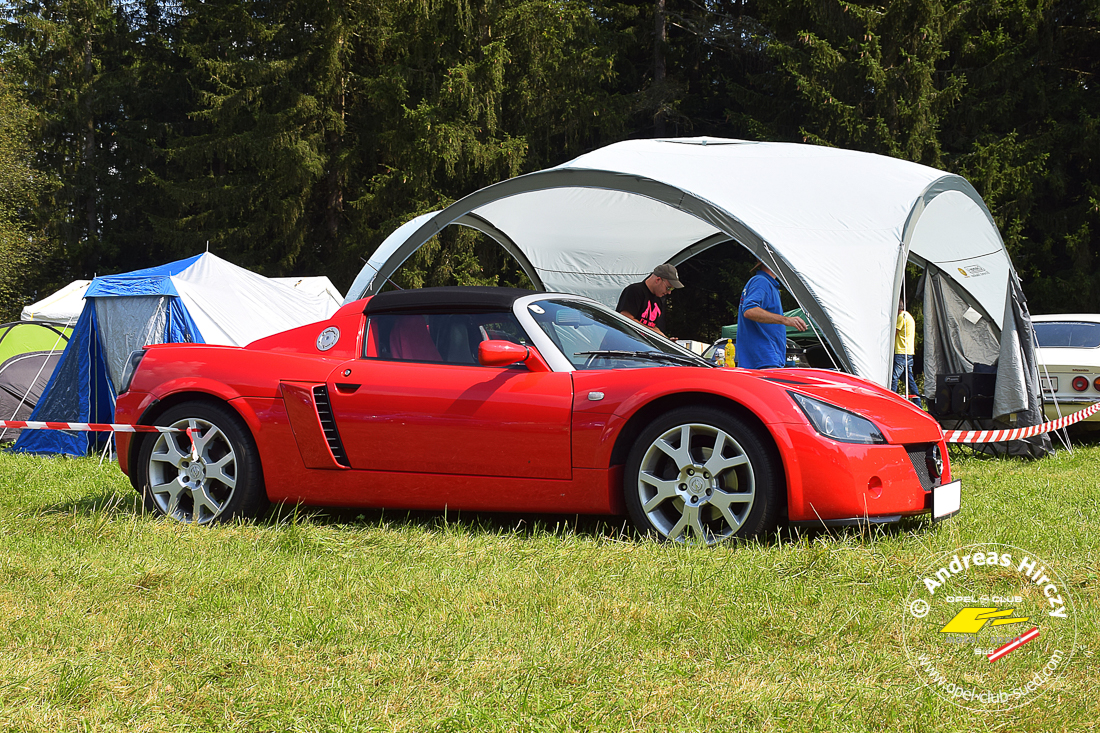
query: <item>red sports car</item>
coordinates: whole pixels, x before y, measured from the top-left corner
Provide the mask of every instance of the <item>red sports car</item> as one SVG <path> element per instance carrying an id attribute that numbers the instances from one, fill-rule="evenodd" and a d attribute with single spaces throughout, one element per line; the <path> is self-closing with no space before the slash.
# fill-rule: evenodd
<path id="1" fill-rule="evenodd" d="M 188 344 L 155 345 L 133 353 L 117 404 L 116 421 L 191 429 L 180 432 L 118 435 L 119 461 L 150 510 L 184 522 L 204 523 L 260 515 L 271 501 L 362 507 L 610 514 L 627 513 L 640 530 L 661 538 L 711 542 L 762 534 L 782 521 L 827 525 L 890 521 L 931 511 L 938 518 L 959 510 L 959 482 L 952 482 L 942 432 L 934 420 L 896 395 L 861 379 L 831 371 L 800 369 L 754 371 L 716 367 L 592 300 L 576 296 L 500 288 L 434 288 L 388 292 L 343 306 L 331 319 L 263 339 L 243 348 Z"/>

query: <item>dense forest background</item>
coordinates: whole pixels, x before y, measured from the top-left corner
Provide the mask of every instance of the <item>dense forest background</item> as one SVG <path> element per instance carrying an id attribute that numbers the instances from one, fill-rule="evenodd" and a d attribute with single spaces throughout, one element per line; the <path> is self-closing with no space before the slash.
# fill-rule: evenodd
<path id="1" fill-rule="evenodd" d="M 4 0 L 0 45 L 0 316 L 17 317 L 21 306 L 76 278 L 131 270 L 209 251 L 269 276 L 326 274 L 344 290 L 375 247 L 399 224 L 503 178 L 557 164 L 597 147 L 626 138 L 704 135 L 839 146 L 905 158 L 963 175 L 977 187 L 995 216 L 1035 312 L 1100 311 L 1100 0 L 620 0 Z M 499 246 L 459 231 L 422 249 L 395 278 L 402 285 L 521 282 L 522 275 Z M 690 287 L 675 293 L 672 309 L 709 336 L 731 315 L 748 264 L 736 245 L 706 252 L 680 268 Z"/>

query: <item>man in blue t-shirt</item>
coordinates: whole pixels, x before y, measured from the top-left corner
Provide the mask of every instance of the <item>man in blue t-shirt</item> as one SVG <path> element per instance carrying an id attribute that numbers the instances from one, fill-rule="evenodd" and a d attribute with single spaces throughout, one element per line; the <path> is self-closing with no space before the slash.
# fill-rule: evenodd
<path id="1" fill-rule="evenodd" d="M 806 325 L 802 318 L 784 316 L 780 298 L 780 284 L 771 270 L 764 263 L 758 263 L 758 270 L 748 281 L 742 293 L 738 316 L 738 326 L 736 348 L 736 357 L 738 366 L 751 369 L 775 368 L 784 366 L 786 359 L 786 327 L 790 326 L 802 331 L 806 330 Z"/>

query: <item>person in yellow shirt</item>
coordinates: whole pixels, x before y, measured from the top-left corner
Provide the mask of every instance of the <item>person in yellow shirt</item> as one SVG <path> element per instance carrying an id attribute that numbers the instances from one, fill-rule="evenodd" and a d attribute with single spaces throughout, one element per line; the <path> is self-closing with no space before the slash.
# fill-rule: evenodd
<path id="1" fill-rule="evenodd" d="M 915 323 L 913 318 L 905 309 L 904 300 L 899 303 L 895 334 L 894 359 L 891 388 L 896 393 L 904 372 L 906 382 L 904 395 L 918 407 L 922 407 L 919 390 L 916 384 L 914 372 L 915 334 Z"/>

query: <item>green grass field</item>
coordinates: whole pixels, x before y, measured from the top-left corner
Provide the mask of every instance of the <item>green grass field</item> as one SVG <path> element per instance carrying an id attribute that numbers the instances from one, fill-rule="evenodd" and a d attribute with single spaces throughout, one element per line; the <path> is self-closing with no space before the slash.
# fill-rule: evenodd
<path id="1" fill-rule="evenodd" d="M 0 731 L 355 731 L 359 730 L 944 731 L 1096 731 L 1100 710 L 1095 678 L 1100 606 L 1100 446 L 1033 462 L 955 455 L 954 471 L 964 482 L 963 513 L 937 526 L 922 520 L 883 530 L 779 534 L 763 543 L 742 543 L 712 549 L 663 545 L 636 539 L 614 519 L 388 512 L 297 512 L 287 509 L 263 522 L 201 529 L 148 518 L 116 465 L 0 454 Z M 921 568 L 936 554 L 983 541 L 1010 544 L 1051 560 L 1072 594 L 1078 624 L 1077 649 L 1066 674 L 1042 697 L 1012 712 L 978 714 L 949 704 L 922 683 L 907 660 L 901 638 L 905 600 Z"/>

